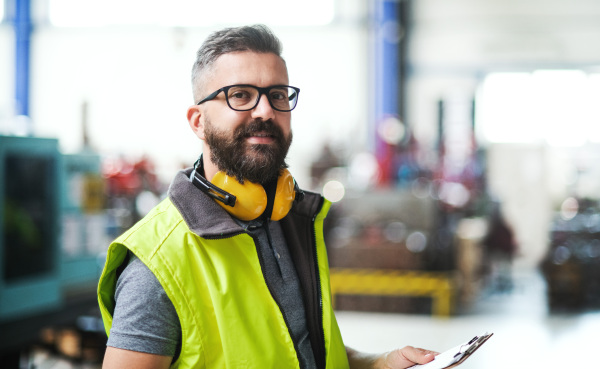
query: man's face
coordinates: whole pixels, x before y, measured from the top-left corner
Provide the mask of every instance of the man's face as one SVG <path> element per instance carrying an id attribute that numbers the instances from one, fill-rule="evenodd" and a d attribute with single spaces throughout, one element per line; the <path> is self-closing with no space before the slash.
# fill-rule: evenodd
<path id="1" fill-rule="evenodd" d="M 272 109 L 265 95 L 261 96 L 258 106 L 249 111 L 234 111 L 228 107 L 224 94 L 222 91 L 216 98 L 199 105 L 200 115 L 199 130 L 195 131 L 208 147 L 210 160 L 221 170 L 241 181 L 245 179 L 259 183 L 264 183 L 277 177 L 281 167 L 285 166 L 285 158 L 292 139 L 290 112 L 280 112 Z M 224 86 L 238 84 L 247 84 L 263 87 L 288 84 L 287 69 L 284 62 L 279 56 L 269 53 L 239 52 L 222 55 L 216 60 L 210 77 L 206 84 L 205 96 Z"/>
<path id="2" fill-rule="evenodd" d="M 246 180 L 257 183 L 265 183 L 277 178 L 280 168 L 286 167 L 285 160 L 292 138 L 291 131 L 288 137 L 284 136 L 283 131 L 276 125 L 270 121 L 258 120 L 253 120 L 247 124 L 240 125 L 232 132 L 219 130 L 219 128 L 206 118 L 204 131 L 206 144 L 210 146 L 210 159 L 220 170 L 242 182 Z M 268 137 L 271 143 L 249 143 L 256 134 L 262 137 Z"/>

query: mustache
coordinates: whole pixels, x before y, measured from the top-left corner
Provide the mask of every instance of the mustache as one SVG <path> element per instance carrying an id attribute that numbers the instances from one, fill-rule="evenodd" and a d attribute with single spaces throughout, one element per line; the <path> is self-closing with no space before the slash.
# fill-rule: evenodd
<path id="1" fill-rule="evenodd" d="M 275 124 L 270 120 L 255 119 L 247 124 L 241 126 L 237 129 L 236 136 L 238 138 L 242 138 L 250 136 L 257 133 L 265 133 L 278 139 L 283 137 L 283 133 L 281 129 Z"/>

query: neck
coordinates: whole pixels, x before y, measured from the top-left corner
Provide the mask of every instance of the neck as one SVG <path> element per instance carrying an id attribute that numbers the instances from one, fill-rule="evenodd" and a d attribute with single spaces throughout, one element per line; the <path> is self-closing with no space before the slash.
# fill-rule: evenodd
<path id="1" fill-rule="evenodd" d="M 209 159 L 211 155 L 209 150 L 204 150 L 203 153 L 202 157 L 204 170 L 204 177 L 209 181 L 211 181 L 214 176 L 219 170 L 217 166 Z"/>

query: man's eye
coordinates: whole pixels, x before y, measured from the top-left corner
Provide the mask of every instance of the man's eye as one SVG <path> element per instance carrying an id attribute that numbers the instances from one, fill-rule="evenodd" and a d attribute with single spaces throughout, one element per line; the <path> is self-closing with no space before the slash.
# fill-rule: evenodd
<path id="1" fill-rule="evenodd" d="M 230 98 L 239 99 L 244 99 L 249 98 L 250 94 L 248 92 L 244 91 L 235 91 L 230 94 Z"/>
<path id="2" fill-rule="evenodd" d="M 272 91 L 270 95 L 271 99 L 272 100 L 284 100 L 286 99 L 286 95 L 284 93 L 275 91 L 273 93 Z"/>

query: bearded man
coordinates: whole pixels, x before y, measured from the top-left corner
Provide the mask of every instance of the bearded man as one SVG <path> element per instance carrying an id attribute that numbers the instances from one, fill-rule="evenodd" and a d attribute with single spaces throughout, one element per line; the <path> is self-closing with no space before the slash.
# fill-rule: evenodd
<path id="1" fill-rule="evenodd" d="M 300 190 L 287 168 L 285 159 L 292 140 L 291 112 L 297 105 L 300 89 L 289 85 L 286 63 L 281 56 L 281 44 L 268 28 L 259 25 L 224 29 L 211 34 L 198 51 L 192 74 L 194 104 L 186 111 L 190 127 L 204 143 L 202 154 L 194 166 L 177 174 L 169 189 L 168 197 L 144 218 L 110 245 L 104 270 L 99 283 L 99 302 L 106 330 L 109 335 L 103 368 L 404 368 L 433 360 L 436 353 L 408 346 L 382 355 L 365 355 L 344 346 L 332 307 L 326 249 L 323 240 L 323 222 L 330 205 L 321 195 Z"/>

